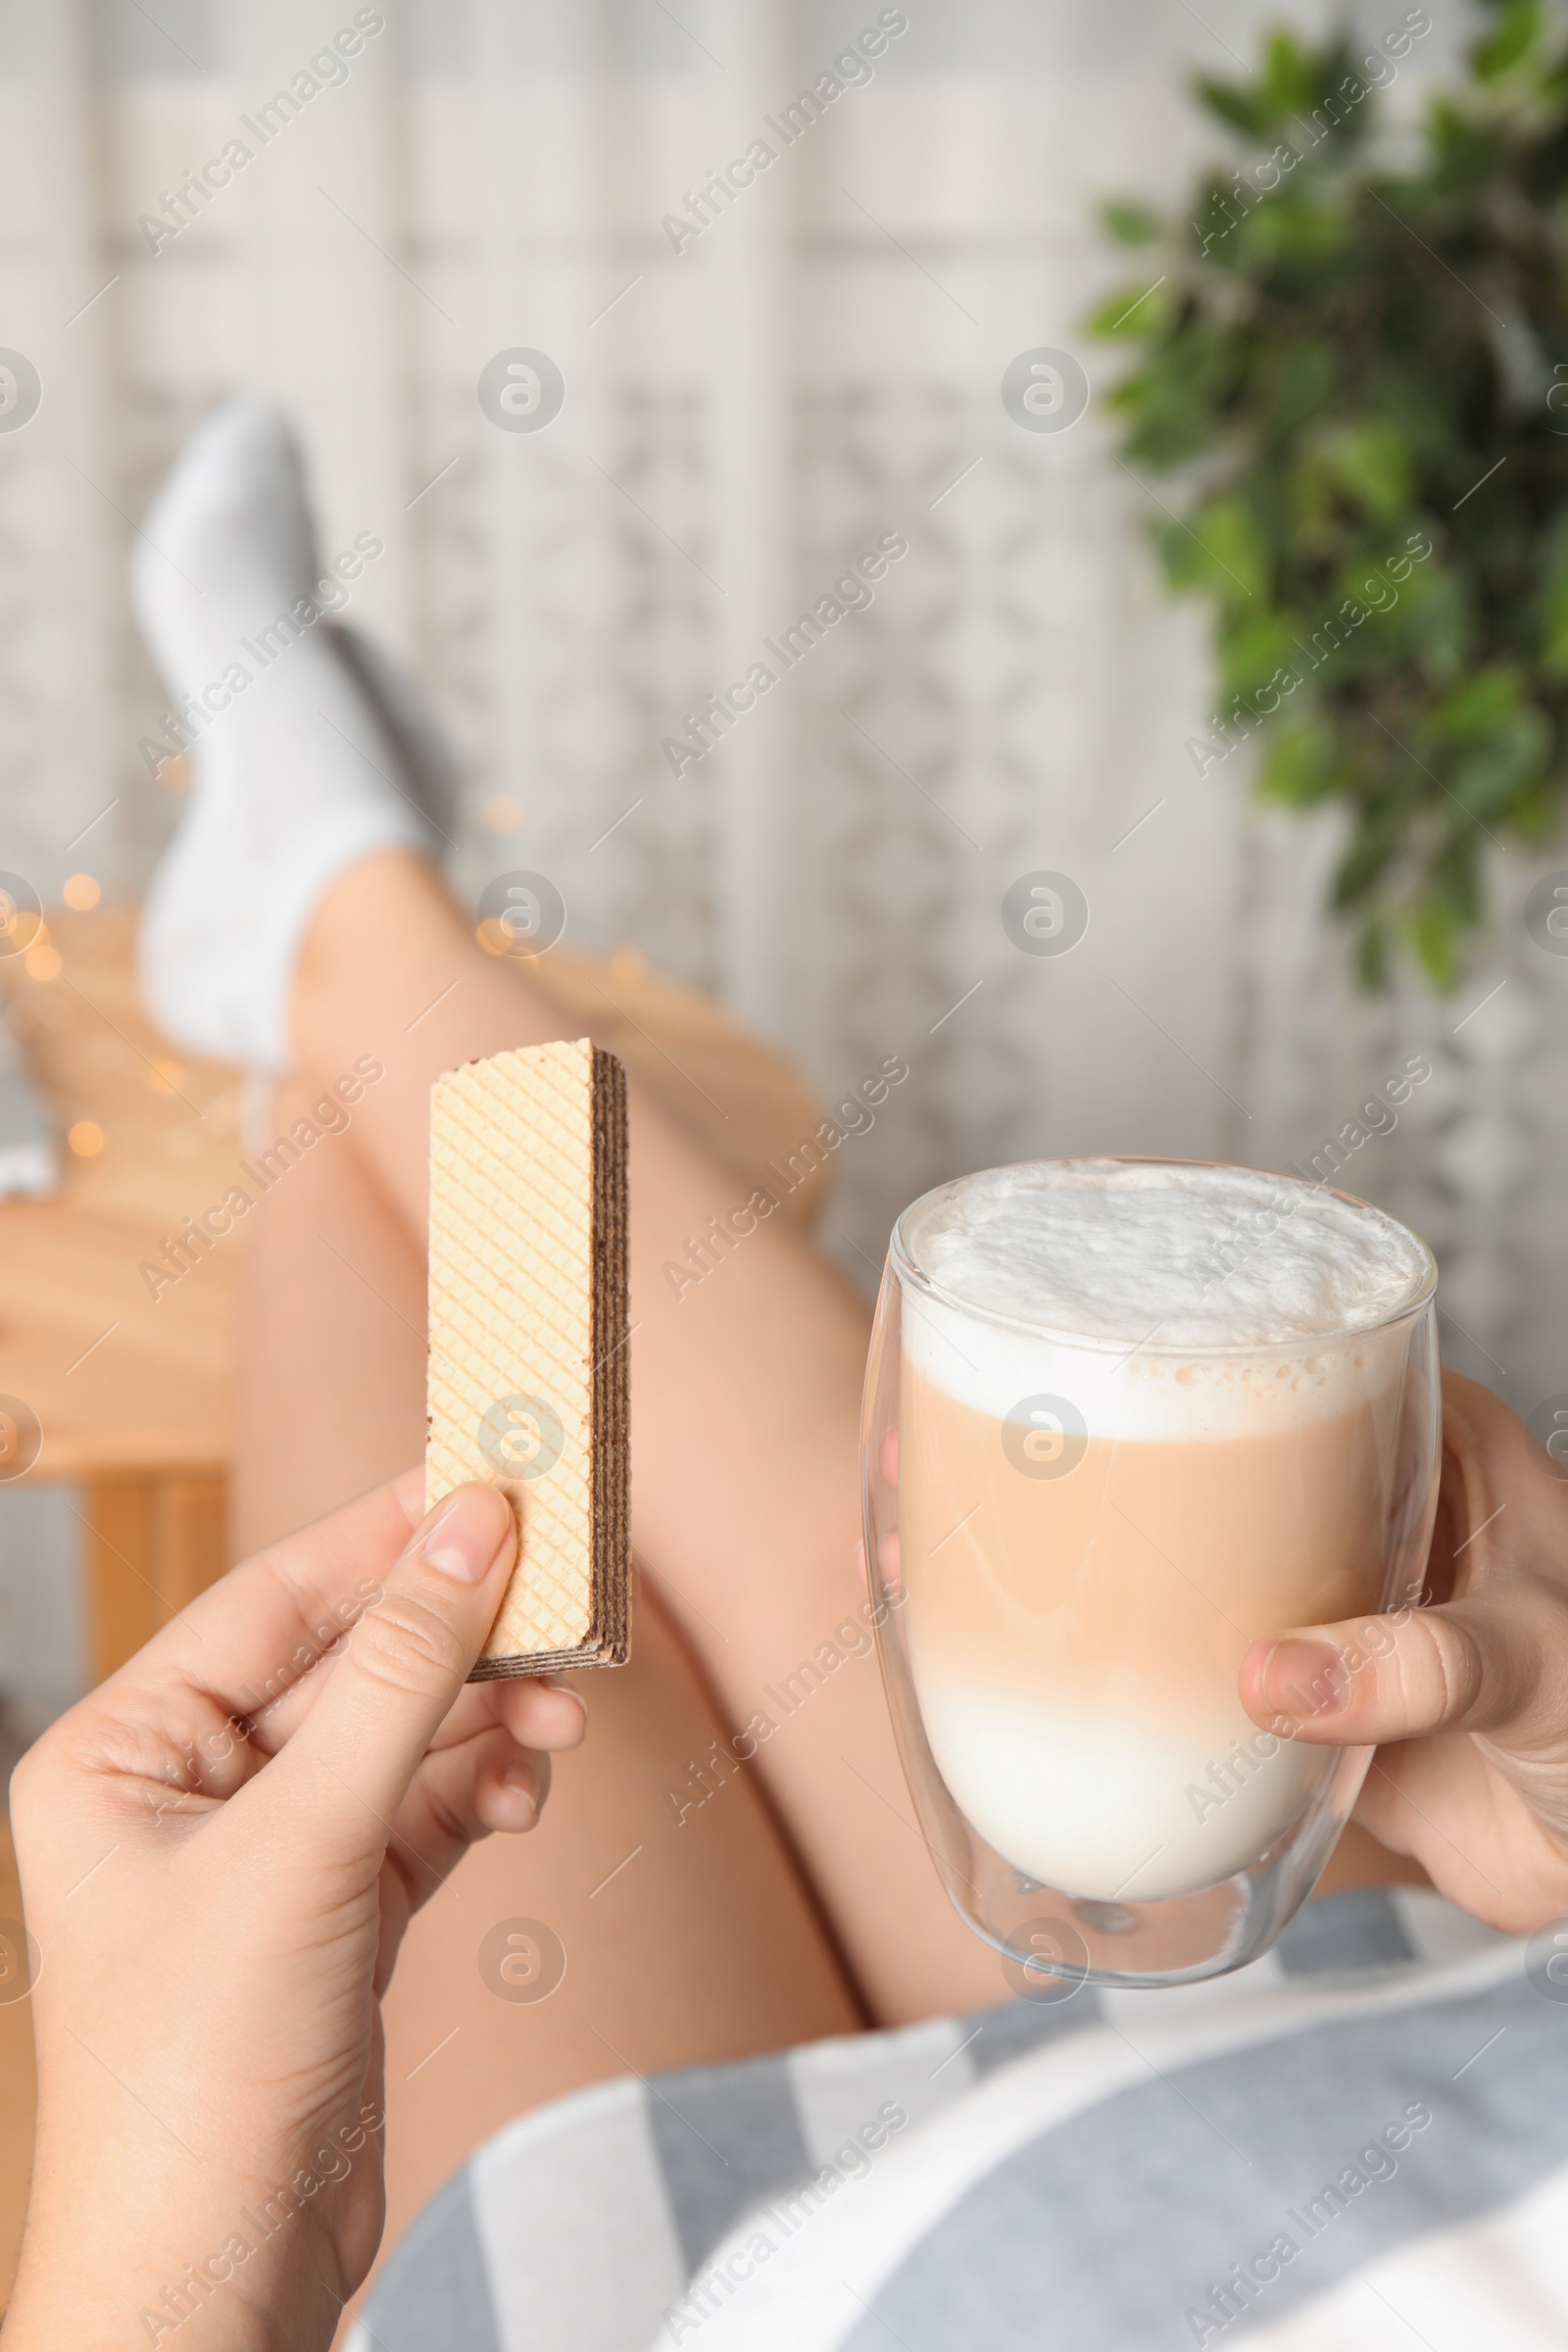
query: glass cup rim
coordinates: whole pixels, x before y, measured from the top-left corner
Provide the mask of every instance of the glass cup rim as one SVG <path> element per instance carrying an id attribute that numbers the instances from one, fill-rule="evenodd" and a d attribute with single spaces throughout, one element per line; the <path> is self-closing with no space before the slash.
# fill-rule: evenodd
<path id="1" fill-rule="evenodd" d="M 907 1204 L 894 1223 L 887 1261 L 903 1287 L 910 1287 L 955 1312 L 1004 1331 L 1080 1351 L 1123 1358 L 1146 1354 L 1182 1360 L 1314 1354 L 1394 1330 L 1427 1310 L 1435 1296 L 1440 1272 L 1432 1251 L 1421 1236 L 1377 1205 L 1333 1186 L 1234 1163 L 1149 1154 L 1086 1153 L 1001 1163 L 994 1169 L 975 1170 L 932 1188 Z M 1015 1169 L 1069 1167 L 1091 1161 L 1128 1167 L 1233 1170 L 1242 1175 L 1263 1176 L 1303 1193 L 1327 1194 L 1348 1205 L 1395 1225 L 1415 1244 L 1426 1269 L 1418 1294 L 1377 1320 L 1273 1342 L 1156 1343 L 1100 1339 L 978 1305 L 946 1289 L 915 1261 L 905 1234 L 906 1223 L 931 1202 L 981 1176 Z"/>

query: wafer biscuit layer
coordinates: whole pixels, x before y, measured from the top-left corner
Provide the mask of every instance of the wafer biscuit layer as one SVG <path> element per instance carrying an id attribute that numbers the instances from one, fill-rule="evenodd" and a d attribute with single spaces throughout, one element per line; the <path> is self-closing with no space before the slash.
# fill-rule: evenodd
<path id="1" fill-rule="evenodd" d="M 584 1041 L 521 1049 L 469 1064 L 437 1080 L 431 1098 L 427 1505 L 468 1479 L 500 1487 L 519 1518 L 519 1557 L 473 1679 L 625 1661 L 629 1642 L 628 1389 L 624 1074 L 617 1058 Z"/>

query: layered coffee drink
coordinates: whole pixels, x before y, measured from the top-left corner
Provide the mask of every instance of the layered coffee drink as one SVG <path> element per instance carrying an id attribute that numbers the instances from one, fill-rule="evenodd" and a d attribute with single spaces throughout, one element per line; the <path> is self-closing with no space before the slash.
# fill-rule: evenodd
<path id="1" fill-rule="evenodd" d="M 905 1263 L 898 1484 L 905 1633 L 919 1714 L 937 1770 L 961 1813 L 1021 1877 L 1079 1898 L 1125 1903 L 1196 1892 L 1252 1865 L 1290 1832 L 1335 1765 L 1334 1751 L 1292 1743 L 1256 1727 L 1240 1705 L 1237 1671 L 1250 1643 L 1293 1627 L 1373 1614 L 1384 1604 L 1411 1317 L 1430 1299 L 1436 1273 L 1424 1245 L 1385 1213 L 1315 1185 L 1232 1167 L 1086 1159 L 1001 1169 L 943 1188 L 905 1214 L 896 1247 Z"/>

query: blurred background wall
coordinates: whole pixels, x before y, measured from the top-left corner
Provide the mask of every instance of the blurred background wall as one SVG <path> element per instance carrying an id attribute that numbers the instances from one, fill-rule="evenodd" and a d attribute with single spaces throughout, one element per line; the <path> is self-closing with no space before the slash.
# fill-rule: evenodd
<path id="1" fill-rule="evenodd" d="M 952 1172 L 1032 1152 L 1152 1152 L 1279 1165 L 1307 1158 L 1409 1054 L 1434 1064 L 1395 1131 L 1366 1143 L 1342 1180 L 1410 1219 L 1440 1250 L 1449 1357 L 1526 1411 L 1567 1385 L 1568 966 L 1531 946 L 1518 912 L 1533 877 L 1516 852 L 1496 863 L 1497 922 L 1460 998 L 1356 999 L 1320 905 L 1334 834 L 1249 808 L 1245 749 L 1200 778 L 1185 747 L 1211 709 L 1200 616 L 1168 605 L 1144 543 L 1155 498 L 1118 463 L 1102 398 L 1112 366 L 1080 322 L 1128 267 L 1095 228 L 1096 198 L 1130 191 L 1171 206 L 1211 145 L 1184 99 L 1190 74 L 1250 64 L 1267 13 L 1243 0 L 912 0 L 886 15 L 873 0 L 388 0 L 350 68 L 261 140 L 242 128 L 357 13 L 350 0 L 9 0 L 0 10 L 0 340 L 35 361 L 45 399 L 26 431 L 0 437 L 0 856 L 49 897 L 84 867 L 116 895 L 139 890 L 179 809 L 138 751 L 166 707 L 126 612 L 125 557 L 151 490 L 196 419 L 240 385 L 286 401 L 310 452 L 328 553 L 369 530 L 386 542 L 351 612 L 414 666 L 460 752 L 465 781 L 449 869 L 467 900 L 503 869 L 541 870 L 565 896 L 568 944 L 636 947 L 778 1038 L 829 1097 L 897 1053 L 911 1066 L 871 1131 L 843 1149 L 825 1245 L 868 1288 L 898 1207 Z M 50 1496 L 5 1496 L 0 1678 L 57 1694 L 72 1675 L 69 1577 L 40 1575 L 67 1541 Z M 662 744 L 884 533 L 909 552 L 727 738 L 677 775 Z M 875 65 L 697 235 L 664 220 L 877 20 L 901 22 Z M 1041 344 L 1079 355 L 1093 397 L 1072 431 L 1022 430 L 999 398 L 1006 363 Z M 1020 954 L 1000 915 L 1009 883 L 1040 867 L 1071 875 L 1089 902 L 1088 933 L 1067 956 Z M 501 430 L 475 394 L 486 362 L 516 346 L 547 353 L 567 390 L 548 430 Z M 254 154 L 176 235 L 138 223 L 237 134 Z M 1435 26 L 1392 97 L 1409 110 L 1466 37 L 1465 10 L 1433 0 Z"/>

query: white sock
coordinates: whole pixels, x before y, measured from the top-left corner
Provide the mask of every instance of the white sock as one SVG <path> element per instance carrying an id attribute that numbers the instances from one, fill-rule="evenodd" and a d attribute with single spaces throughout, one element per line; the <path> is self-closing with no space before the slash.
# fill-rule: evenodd
<path id="1" fill-rule="evenodd" d="M 260 399 L 236 398 L 208 418 L 187 446 L 145 519 L 132 566 L 136 614 L 191 744 L 192 802 L 147 895 L 140 943 L 141 985 L 151 1012 L 170 1037 L 202 1054 L 279 1073 L 293 1065 L 287 1011 L 303 928 L 323 889 L 339 871 L 379 848 L 431 846 L 405 716 L 383 707 L 384 667 L 360 639 L 349 649 L 318 614 L 342 600 L 343 583 L 320 570 L 299 453 L 281 413 Z"/>

